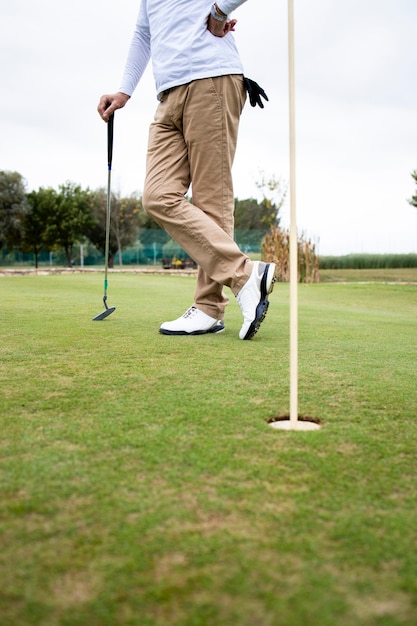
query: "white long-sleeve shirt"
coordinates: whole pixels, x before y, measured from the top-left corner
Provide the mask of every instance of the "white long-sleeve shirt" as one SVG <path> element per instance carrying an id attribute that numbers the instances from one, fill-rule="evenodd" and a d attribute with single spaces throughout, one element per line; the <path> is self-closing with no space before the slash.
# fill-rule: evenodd
<path id="1" fill-rule="evenodd" d="M 223 37 L 215 37 L 207 30 L 207 21 L 212 5 L 212 0 L 142 0 L 119 91 L 131 96 L 139 82 L 151 57 L 157 94 L 171 88 L 199 79 L 231 74 L 242 74 L 243 69 L 232 32 Z M 217 4 L 220 10 L 227 15 L 247 0 L 220 0 Z"/>

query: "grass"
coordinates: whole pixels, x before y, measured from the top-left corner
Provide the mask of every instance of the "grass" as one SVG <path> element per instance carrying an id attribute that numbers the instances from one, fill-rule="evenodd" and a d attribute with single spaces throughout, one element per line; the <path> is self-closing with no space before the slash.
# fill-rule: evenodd
<path id="1" fill-rule="evenodd" d="M 371 268 L 366 270 L 360 269 L 320 269 L 320 282 L 356 282 L 385 282 L 389 283 L 393 282 L 399 283 L 401 282 L 417 284 L 417 268 L 395 268 Z"/>
<path id="2" fill-rule="evenodd" d="M 299 386 L 300 412 L 320 418 L 324 423 L 320 432 L 286 432 L 270 429 L 265 420 L 288 410 L 288 284 L 276 284 L 269 313 L 259 334 L 250 343 L 237 340 L 241 315 L 233 298 L 229 306 L 224 334 L 200 337 L 168 337 L 157 334 L 159 322 L 175 317 L 192 302 L 194 279 L 186 277 L 112 274 L 109 278 L 109 304 L 118 308 L 105 322 L 90 321 L 102 308 L 102 274 L 83 275 L 2 277 L 0 283 L 2 303 L 0 385 L 1 394 L 0 527 L 0 612 L 4 626 L 323 626 L 414 626 L 417 614 L 416 497 L 417 396 L 415 392 L 417 291 L 415 285 L 316 284 L 299 288 L 300 312 Z"/>

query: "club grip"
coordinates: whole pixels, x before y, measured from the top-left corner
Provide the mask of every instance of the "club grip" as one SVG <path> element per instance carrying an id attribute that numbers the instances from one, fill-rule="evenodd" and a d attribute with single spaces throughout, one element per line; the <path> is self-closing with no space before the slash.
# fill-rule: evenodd
<path id="1" fill-rule="evenodd" d="M 110 171 L 112 164 L 113 142 L 114 115 L 114 113 L 113 112 L 109 118 L 107 125 L 107 141 L 108 163 L 108 168 Z"/>

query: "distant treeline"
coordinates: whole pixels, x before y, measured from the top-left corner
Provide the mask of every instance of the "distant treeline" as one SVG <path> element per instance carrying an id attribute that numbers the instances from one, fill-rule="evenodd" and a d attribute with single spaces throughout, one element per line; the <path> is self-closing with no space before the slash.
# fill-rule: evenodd
<path id="1" fill-rule="evenodd" d="M 376 269 L 401 268 L 412 268 L 417 267 L 417 254 L 413 253 L 403 254 L 369 254 L 360 253 L 356 254 L 351 254 L 340 256 L 319 256 L 319 265 L 320 269 Z"/>

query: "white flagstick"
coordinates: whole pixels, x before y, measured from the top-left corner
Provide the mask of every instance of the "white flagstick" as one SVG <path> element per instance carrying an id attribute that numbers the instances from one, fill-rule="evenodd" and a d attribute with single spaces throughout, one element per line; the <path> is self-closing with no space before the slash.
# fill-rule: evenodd
<path id="1" fill-rule="evenodd" d="M 268 420 L 271 427 L 286 430 L 316 430 L 320 428 L 320 422 L 311 418 L 299 418 L 298 413 L 298 243 L 296 213 L 295 138 L 295 97 L 294 64 L 294 17 L 293 0 L 288 0 L 288 36 L 289 58 L 289 102 L 290 140 L 290 414 L 289 419 L 282 418 Z"/>
<path id="2" fill-rule="evenodd" d="M 293 0 L 288 0 L 288 41 L 289 63 L 289 127 L 290 149 L 290 425 L 291 429 L 296 429 L 298 420 L 298 246 L 296 212 L 296 179 L 295 172 L 296 168 L 295 157 L 295 105 L 294 50 L 294 13 Z"/>

